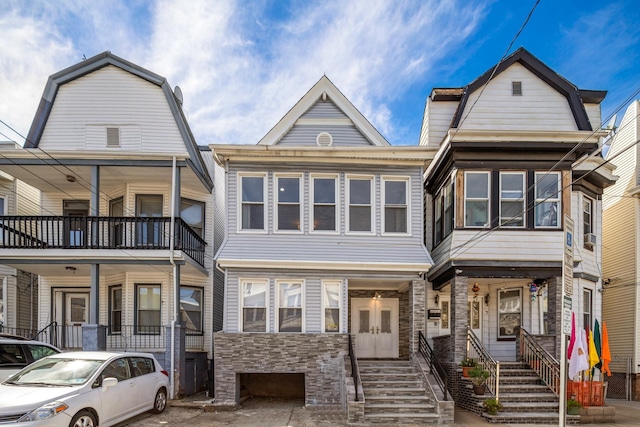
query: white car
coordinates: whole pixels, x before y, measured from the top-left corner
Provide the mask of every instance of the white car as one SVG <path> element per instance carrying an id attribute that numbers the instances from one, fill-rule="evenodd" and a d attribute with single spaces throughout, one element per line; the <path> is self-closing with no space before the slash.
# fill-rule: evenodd
<path id="1" fill-rule="evenodd" d="M 1 333 L 0 338 L 0 383 L 13 374 L 37 360 L 53 354 L 60 353 L 59 349 L 53 346 L 43 342 L 24 339 L 18 337 L 10 338 Z"/>
<path id="2" fill-rule="evenodd" d="M 13 424 L 20 427 L 37 426 L 76 427 L 108 427 L 146 411 L 161 413 L 166 407 L 169 384 L 167 371 L 163 370 L 152 354 L 128 352 L 71 352 L 52 355 L 37 361 L 10 377 L 0 385 L 0 425 Z"/>

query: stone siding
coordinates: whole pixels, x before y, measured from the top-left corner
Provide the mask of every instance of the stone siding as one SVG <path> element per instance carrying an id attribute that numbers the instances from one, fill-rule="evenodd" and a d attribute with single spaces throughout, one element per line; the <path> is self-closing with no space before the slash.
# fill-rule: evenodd
<path id="1" fill-rule="evenodd" d="M 305 377 L 305 404 L 309 406 L 337 406 L 345 408 L 346 402 L 344 357 L 348 357 L 348 334 L 304 334 L 282 333 L 275 334 L 255 333 L 231 333 L 219 332 L 214 334 L 215 356 L 215 399 L 217 403 L 233 406 L 238 404 L 240 389 L 237 373 L 303 373 Z"/>

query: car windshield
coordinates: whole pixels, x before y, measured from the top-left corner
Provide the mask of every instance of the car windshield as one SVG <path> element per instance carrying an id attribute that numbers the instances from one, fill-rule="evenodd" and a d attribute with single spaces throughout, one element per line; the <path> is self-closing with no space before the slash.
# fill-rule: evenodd
<path id="1" fill-rule="evenodd" d="M 62 386 L 71 386 L 80 385 L 86 383 L 100 367 L 105 362 L 100 360 L 73 359 L 59 358 L 46 358 L 35 362 L 26 368 L 10 377 L 5 383 L 15 385 L 24 385 L 39 386 L 43 385 Z"/>

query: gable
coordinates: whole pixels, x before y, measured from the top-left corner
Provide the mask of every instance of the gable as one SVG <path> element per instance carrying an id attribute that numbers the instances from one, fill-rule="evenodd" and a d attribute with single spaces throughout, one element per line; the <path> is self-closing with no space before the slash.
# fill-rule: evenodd
<path id="1" fill-rule="evenodd" d="M 117 67 L 109 65 L 64 84 L 60 86 L 40 140 L 39 147 L 46 150 L 84 150 L 143 151 L 188 153 L 161 87 L 151 83 Z M 115 129 L 116 143 L 107 143 L 108 129 Z"/>
<path id="2" fill-rule="evenodd" d="M 371 141 L 358 129 L 347 115 L 329 98 L 319 99 L 297 120 L 293 126 L 276 144 L 280 146 L 324 146 L 329 145 L 338 147 L 371 146 Z"/>
<path id="3" fill-rule="evenodd" d="M 579 130 L 568 102 L 567 98 L 560 93 L 546 82 L 519 63 L 515 63 L 487 83 L 483 90 L 477 90 L 468 95 L 459 125 L 459 129 L 488 130 L 535 131 L 545 130 L 562 131 L 575 131 Z M 513 95 L 512 90 L 512 82 L 521 82 L 522 95 Z"/>

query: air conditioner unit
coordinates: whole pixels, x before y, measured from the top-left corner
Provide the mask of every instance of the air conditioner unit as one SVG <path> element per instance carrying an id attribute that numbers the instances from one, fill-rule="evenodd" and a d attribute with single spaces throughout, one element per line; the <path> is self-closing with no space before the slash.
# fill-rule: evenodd
<path id="1" fill-rule="evenodd" d="M 596 235 L 592 233 L 585 233 L 584 236 L 584 245 L 587 247 L 593 247 L 597 244 Z"/>

